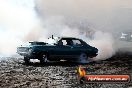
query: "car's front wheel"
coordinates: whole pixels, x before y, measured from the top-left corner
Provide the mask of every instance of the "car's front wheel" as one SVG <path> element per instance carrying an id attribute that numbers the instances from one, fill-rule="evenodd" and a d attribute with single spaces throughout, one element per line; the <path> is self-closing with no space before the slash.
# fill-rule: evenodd
<path id="1" fill-rule="evenodd" d="M 47 54 L 42 54 L 41 56 L 40 63 L 44 63 L 48 62 L 48 58 Z"/>
<path id="2" fill-rule="evenodd" d="M 25 64 L 29 64 L 30 63 L 30 59 L 28 57 L 24 57 Z"/>

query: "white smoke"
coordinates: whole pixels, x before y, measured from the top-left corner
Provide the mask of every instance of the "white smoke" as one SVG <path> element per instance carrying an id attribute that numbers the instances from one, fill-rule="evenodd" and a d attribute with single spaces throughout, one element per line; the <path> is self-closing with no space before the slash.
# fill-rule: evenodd
<path id="1" fill-rule="evenodd" d="M 34 0 L 21 0 L 0 0 L 0 35 L 1 33 L 0 42 L 1 40 L 0 47 L 0 54 L 3 55 L 11 55 L 15 53 L 16 51 L 16 47 L 24 42 L 36 40 L 39 41 L 45 41 L 45 39 L 53 34 L 53 35 L 58 36 L 69 36 L 78 37 L 84 40 L 89 44 L 98 48 L 99 50 L 99 54 L 95 60 L 106 59 L 112 56 L 116 51 L 115 41 L 112 34 L 110 34 L 114 32 L 117 33 L 123 30 L 122 28 L 127 28 L 128 30 L 131 26 L 132 25 L 127 23 L 128 19 L 130 23 L 131 23 L 131 20 L 129 20 L 131 18 L 130 14 L 126 19 L 126 14 L 124 14 L 124 10 L 125 12 L 127 7 L 128 8 L 132 8 L 130 2 L 132 1 L 128 0 L 127 2 L 124 0 L 99 0 L 101 1 L 95 0 L 53 0 Z M 87 38 L 86 36 L 90 33 L 92 33 L 92 38 Z M 121 19 L 125 20 L 122 23 Z M 119 18 L 116 21 L 115 18 Z"/>
<path id="2" fill-rule="evenodd" d="M 106 33 L 105 29 L 101 29 L 102 26 L 107 26 L 106 25 L 106 23 L 101 25 L 100 27 L 96 27 L 101 24 L 97 24 L 97 23 L 101 23 L 107 18 L 99 18 L 97 14 L 98 14 L 98 10 L 104 10 L 103 13 L 111 12 L 111 9 L 109 5 L 107 8 L 103 8 L 106 6 L 101 6 L 101 2 L 97 8 L 96 8 L 94 4 L 97 4 L 98 6 L 98 3 L 93 3 L 96 1 L 88 1 L 76 0 L 78 1 L 70 0 L 53 0 L 55 1 L 49 0 L 38 0 L 37 5 L 37 11 L 38 11 L 40 16 L 41 16 L 44 27 L 50 31 L 48 32 L 50 35 L 52 34 L 60 36 L 71 36 L 80 38 L 84 40 L 89 44 L 92 46 L 94 46 L 99 49 L 98 56 L 93 60 L 100 60 L 108 58 L 112 56 L 116 52 L 116 48 L 114 46 L 114 40 L 111 33 L 110 32 L 108 33 L 107 31 Z M 85 37 L 87 36 L 86 32 L 88 31 L 90 32 L 94 32 L 92 35 L 93 38 L 92 39 Z M 106 3 L 105 0 L 104 2 Z M 107 28 L 106 30 L 108 30 Z M 94 8 L 91 8 L 92 7 Z M 99 21 L 100 19 L 100 22 Z M 81 33 L 82 32 L 84 33 Z"/>
<path id="3" fill-rule="evenodd" d="M 120 36 L 115 36 L 117 32 L 117 34 L 121 33 L 122 31 L 130 29 L 132 27 L 130 23 L 132 22 L 130 19 L 132 18 L 132 14 L 130 9 L 132 8 L 131 4 L 130 4 L 132 1 L 130 0 L 124 1 L 126 0 L 99 0 L 101 1 L 95 0 L 53 0 L 55 1 L 49 0 L 38 0 L 36 3 L 36 7 L 39 14 L 44 23 L 45 27 L 50 31 L 48 32 L 50 35 L 53 34 L 63 36 L 72 36 L 81 38 L 86 41 L 87 41 L 87 43 L 98 48 L 99 50 L 99 55 L 95 58 L 93 59 L 96 60 L 105 59 L 110 57 L 115 54 L 118 49 L 122 47 L 122 44 L 120 44 L 117 37 L 119 37 Z M 85 32 L 88 32 L 86 31 L 92 32 L 90 31 L 94 31 L 94 33 L 92 33 L 92 39 L 87 38 Z M 125 14 L 126 12 L 130 14 Z M 123 48 L 125 46 L 124 44 Z M 45 22 L 46 19 L 46 24 Z M 48 20 L 48 24 L 47 22 Z"/>
<path id="4" fill-rule="evenodd" d="M 110 57 L 116 53 L 116 47 L 114 45 L 115 43 L 113 38 L 111 34 L 107 33 L 104 33 L 100 31 L 99 31 L 95 33 L 94 38 L 94 39 L 90 41 L 90 44 L 98 48 L 99 52 L 98 51 L 98 56 L 92 59 L 97 60 L 101 60 L 106 59 Z"/>
<path id="5" fill-rule="evenodd" d="M 23 43 L 24 42 L 24 38 L 31 30 L 35 29 L 35 27 L 39 26 L 39 23 L 36 16 L 37 16 L 33 8 L 34 8 L 34 6 L 30 4 L 33 4 L 31 3 L 27 6 L 23 6 L 27 4 L 26 0 L 20 1 L 22 0 L 0 0 L 0 42 L 1 40 L 0 47 L 0 52 L 2 56 L 9 56 L 16 53 L 16 48 L 18 45 Z"/>

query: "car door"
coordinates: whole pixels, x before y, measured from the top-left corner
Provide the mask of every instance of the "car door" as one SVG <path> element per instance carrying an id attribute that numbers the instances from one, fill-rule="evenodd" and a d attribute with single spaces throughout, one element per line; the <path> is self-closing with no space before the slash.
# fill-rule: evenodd
<path id="1" fill-rule="evenodd" d="M 70 52 L 69 52 L 71 48 L 70 46 L 66 45 L 66 40 L 61 40 L 58 42 L 61 42 L 61 44 L 58 44 L 53 47 L 51 51 L 50 49 L 50 56 L 54 58 L 67 58 L 69 56 Z"/>
<path id="2" fill-rule="evenodd" d="M 76 40 L 72 40 L 73 44 L 72 46 L 71 44 L 71 48 L 70 52 L 72 53 L 69 53 L 73 56 L 71 57 L 78 57 L 82 51 L 83 52 L 85 49 L 85 48 L 79 40 L 75 39 Z"/>

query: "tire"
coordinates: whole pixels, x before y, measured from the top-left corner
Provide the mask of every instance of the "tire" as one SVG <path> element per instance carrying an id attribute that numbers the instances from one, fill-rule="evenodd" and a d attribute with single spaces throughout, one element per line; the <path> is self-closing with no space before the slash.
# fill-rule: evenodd
<path id="1" fill-rule="evenodd" d="M 47 54 L 41 54 L 40 63 L 47 63 L 48 62 L 48 58 Z"/>
<path id="2" fill-rule="evenodd" d="M 28 57 L 24 57 L 25 64 L 29 64 L 30 63 L 30 59 Z"/>
<path id="3" fill-rule="evenodd" d="M 88 57 L 86 53 L 82 53 L 79 55 L 78 62 L 81 63 L 86 63 L 88 61 Z"/>

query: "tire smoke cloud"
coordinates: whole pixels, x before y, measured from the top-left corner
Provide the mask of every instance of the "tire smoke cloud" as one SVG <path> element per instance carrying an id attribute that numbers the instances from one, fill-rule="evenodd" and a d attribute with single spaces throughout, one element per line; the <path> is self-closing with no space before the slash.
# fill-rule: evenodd
<path id="1" fill-rule="evenodd" d="M 52 35 L 52 34 L 56 36 L 69 36 L 76 37 L 80 38 L 84 40 L 89 44 L 98 48 L 99 50 L 99 55 L 93 60 L 101 60 L 109 58 L 116 53 L 117 49 L 121 47 L 119 47 L 115 46 L 115 42 L 117 45 L 117 42 L 114 37 L 112 33 L 118 33 L 125 30 L 123 29 L 129 29 L 131 26 L 131 20 L 128 20 L 132 17 L 125 14 L 124 15 L 124 11 L 130 12 L 130 16 L 132 13 L 127 9 L 132 7 L 129 3 L 132 1 L 128 0 L 127 2 L 124 0 L 99 0 L 101 1 L 95 0 L 42 0 L 11 0 L 4 1 L 0 0 L 0 33 L 1 34 L 0 41 L 1 41 L 0 48 L 0 54 L 3 56 L 11 55 L 15 54 L 16 51 L 16 47 L 24 43 L 24 42 L 33 41 L 46 41 L 46 39 Z M 124 20 L 123 22 L 120 20 Z"/>
<path id="2" fill-rule="evenodd" d="M 36 3 L 37 12 L 38 12 L 40 17 L 42 18 L 42 22 L 49 31 L 49 35 L 54 34 L 54 35 L 63 36 L 71 36 L 80 38 L 86 41 L 87 41 L 87 43 L 98 48 L 99 50 L 99 55 L 93 60 L 101 60 L 106 59 L 112 56 L 116 52 L 116 48 L 114 46 L 114 41 L 113 37 L 111 33 L 109 28 L 107 27 L 104 28 L 107 24 L 102 21 L 107 21 L 104 19 L 110 20 L 109 17 L 110 16 L 109 14 L 107 18 L 106 16 L 105 18 L 101 16 L 101 19 L 99 13 L 103 11 L 103 14 L 107 14 L 111 13 L 111 6 L 112 4 L 112 8 L 114 7 L 114 3 L 112 2 L 107 0 L 108 2 L 107 2 L 103 0 L 105 4 L 104 4 L 105 6 L 101 5 L 104 3 L 98 3 L 98 1 L 94 0 L 96 1 L 87 0 L 89 1 L 83 0 L 76 0 L 78 1 L 72 0 L 54 0 L 56 1 L 48 0 L 38 0 Z M 109 2 L 111 2 L 111 5 L 109 5 L 108 1 Z M 95 7 L 96 6 L 98 7 Z"/>

